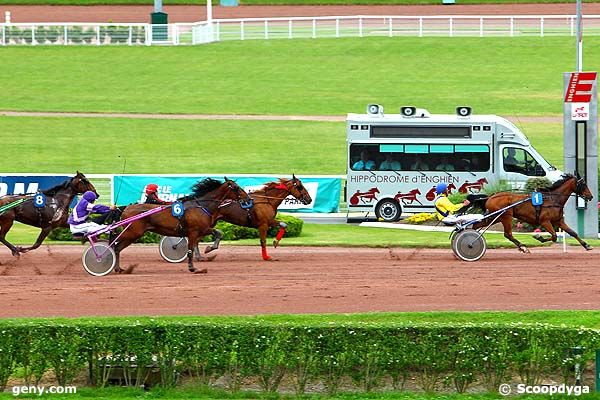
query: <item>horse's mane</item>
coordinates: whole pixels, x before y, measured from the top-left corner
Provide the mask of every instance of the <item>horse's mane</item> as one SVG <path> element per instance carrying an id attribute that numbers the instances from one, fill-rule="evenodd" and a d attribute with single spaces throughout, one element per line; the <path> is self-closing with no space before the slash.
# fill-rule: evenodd
<path id="1" fill-rule="evenodd" d="M 551 185 L 547 187 L 538 189 L 541 191 L 547 192 L 552 191 L 558 188 L 570 179 L 574 178 L 574 175 L 568 173 L 564 173 L 559 180 L 558 180 Z"/>
<path id="2" fill-rule="evenodd" d="M 60 184 L 48 189 L 40 191 L 45 195 L 55 195 L 61 190 L 67 189 L 69 187 L 71 180 L 69 179 Z"/>
<path id="3" fill-rule="evenodd" d="M 215 190 L 221 186 L 224 183 L 215 179 L 209 178 L 205 178 L 195 184 L 192 188 L 192 194 L 180 198 L 177 200 L 184 201 L 189 200 L 206 195 L 206 194 Z"/>
<path id="4" fill-rule="evenodd" d="M 279 185 L 284 184 L 284 185 L 288 182 L 284 179 L 280 178 L 276 181 L 269 182 L 265 184 L 264 185 L 262 189 L 264 190 L 274 188 Z"/>

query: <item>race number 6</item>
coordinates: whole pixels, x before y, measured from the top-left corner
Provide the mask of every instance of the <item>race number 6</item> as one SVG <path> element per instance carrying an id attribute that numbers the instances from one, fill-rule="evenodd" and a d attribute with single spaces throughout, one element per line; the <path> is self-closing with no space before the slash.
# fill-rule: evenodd
<path id="1" fill-rule="evenodd" d="M 44 194 L 43 193 L 39 193 L 33 196 L 35 197 L 33 198 L 34 202 L 34 206 L 37 208 L 41 208 L 45 207 L 46 202 L 46 198 Z"/>
<path id="2" fill-rule="evenodd" d="M 173 203 L 172 204 L 171 211 L 173 216 L 178 218 L 184 215 L 184 210 L 183 203 L 178 201 L 177 201 Z"/>

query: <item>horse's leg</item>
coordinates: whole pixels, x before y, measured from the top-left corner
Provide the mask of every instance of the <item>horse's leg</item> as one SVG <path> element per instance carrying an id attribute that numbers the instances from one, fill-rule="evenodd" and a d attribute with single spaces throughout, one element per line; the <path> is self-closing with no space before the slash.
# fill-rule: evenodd
<path id="1" fill-rule="evenodd" d="M 559 223 L 559 227 L 569 234 L 570 236 L 574 238 L 588 251 L 593 249 L 593 247 L 592 247 L 579 237 L 577 233 L 573 230 L 565 223 L 564 219 L 560 219 L 562 220 Z"/>
<path id="2" fill-rule="evenodd" d="M 25 253 L 29 251 L 37 249 L 42 244 L 45 239 L 53 229 L 51 225 L 48 226 L 42 229 L 36 241 L 32 246 L 24 248 L 19 249 L 21 253 Z"/>
<path id="3" fill-rule="evenodd" d="M 136 240 L 143 235 L 143 233 L 138 235 L 131 235 L 130 232 L 132 233 L 134 232 L 129 230 L 119 237 L 118 241 L 113 244 L 113 249 L 115 253 L 115 258 L 116 258 L 114 270 L 117 273 L 122 273 L 124 270 L 120 268 L 120 252 L 127 247 L 132 244 Z"/>
<path id="4" fill-rule="evenodd" d="M 551 237 L 547 238 L 543 237 L 541 234 L 537 234 L 533 236 L 534 238 L 542 243 L 546 242 L 551 241 L 555 243 L 557 240 L 557 236 L 553 226 L 551 222 L 549 221 L 545 221 L 539 224 L 547 231 L 547 232 L 551 234 Z"/>
<path id="5" fill-rule="evenodd" d="M 502 216 L 500 218 L 500 222 L 502 223 L 504 231 L 504 237 L 506 238 L 516 245 L 519 250 L 524 253 L 530 253 L 530 251 L 519 241 L 513 236 L 512 231 L 512 214 L 507 212 Z"/>
<path id="6" fill-rule="evenodd" d="M 197 232 L 193 231 L 188 233 L 188 249 L 187 253 L 188 261 L 188 270 L 193 273 L 207 273 L 207 269 L 198 270 L 194 267 L 193 262 L 193 256 L 194 250 L 198 245 L 199 241 L 201 237 Z"/>
<path id="7" fill-rule="evenodd" d="M 265 223 L 266 224 L 262 224 L 258 227 L 262 252 L 262 256 L 263 260 L 267 261 L 271 261 L 273 259 L 268 255 L 267 251 L 266 242 L 266 238 L 269 225 Z"/>
<path id="8" fill-rule="evenodd" d="M 273 224 L 271 224 L 275 226 L 279 225 L 281 227 L 280 228 L 272 245 L 276 248 L 283 237 L 285 233 L 287 227 L 286 223 L 275 220 Z"/>
<path id="9" fill-rule="evenodd" d="M 8 232 L 12 226 L 14 221 L 11 219 L 7 219 L 6 221 L 2 221 L 2 223 L 0 223 L 0 242 L 1 242 L 11 250 L 13 256 L 17 257 L 18 258 L 20 257 L 20 253 L 19 248 L 13 245 L 9 242 L 7 241 L 5 237 Z"/>
<path id="10" fill-rule="evenodd" d="M 206 247 L 204 252 L 205 254 L 218 249 L 219 247 L 220 242 L 222 239 L 223 235 L 221 231 L 217 229 L 212 229 L 212 233 L 214 240 L 212 244 Z"/>

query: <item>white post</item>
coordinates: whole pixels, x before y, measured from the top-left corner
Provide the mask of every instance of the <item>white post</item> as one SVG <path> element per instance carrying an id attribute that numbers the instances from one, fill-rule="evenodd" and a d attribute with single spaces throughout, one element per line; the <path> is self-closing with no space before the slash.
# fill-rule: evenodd
<path id="1" fill-rule="evenodd" d="M 268 21 L 269 20 L 265 19 L 264 24 L 264 37 L 267 41 L 269 39 L 268 28 Z"/>
<path id="2" fill-rule="evenodd" d="M 483 18 L 480 18 L 480 37 L 483 37 L 484 36 L 483 31 Z"/>
<path id="3" fill-rule="evenodd" d="M 363 37 L 363 22 L 362 18 L 359 18 L 359 37 Z"/>
<path id="4" fill-rule="evenodd" d="M 207 21 L 208 23 L 212 23 L 213 16 L 212 13 L 212 0 L 207 0 L 207 5 L 206 3 L 207 11 L 206 9 L 207 15 Z"/>
<path id="5" fill-rule="evenodd" d="M 152 42 L 152 33 L 153 27 L 151 24 L 147 24 L 146 27 L 146 44 L 147 46 L 151 46 Z"/>
<path id="6" fill-rule="evenodd" d="M 418 36 L 421 37 L 423 37 L 423 18 L 419 18 L 419 32 Z"/>
<path id="7" fill-rule="evenodd" d="M 35 27 L 36 26 L 32 25 L 32 40 L 31 44 L 34 45 L 36 45 L 35 32 Z"/>
<path id="8" fill-rule="evenodd" d="M 288 22 L 288 38 L 291 39 L 292 39 L 293 36 L 292 31 L 292 22 L 291 18 Z"/>
<path id="9" fill-rule="evenodd" d="M 132 26 L 129 26 L 128 44 L 130 47 L 132 44 Z"/>
<path id="10" fill-rule="evenodd" d="M 64 44 L 67 45 L 68 43 L 68 28 L 66 24 L 64 27 Z"/>
<path id="11" fill-rule="evenodd" d="M 575 20 L 573 18 L 569 18 L 570 22 L 570 36 L 573 36 L 574 34 L 574 26 Z"/>
<path id="12" fill-rule="evenodd" d="M 514 35 L 514 19 L 512 16 L 510 19 L 510 37 L 513 37 Z"/>
<path id="13" fill-rule="evenodd" d="M 9 11 L 5 11 L 5 23 L 7 24 L 11 24 L 11 12 Z"/>
<path id="14" fill-rule="evenodd" d="M 452 37 L 453 37 L 453 19 L 451 16 L 449 19 L 449 36 Z"/>
<path id="15" fill-rule="evenodd" d="M 100 25 L 97 25 L 96 28 L 96 34 L 97 44 L 98 46 L 101 45 L 100 40 Z"/>
<path id="16" fill-rule="evenodd" d="M 337 17 L 335 22 L 336 22 L 335 26 L 336 32 L 336 38 L 339 38 L 340 37 L 339 24 L 339 17 L 338 19 Z"/>
<path id="17" fill-rule="evenodd" d="M 241 35 L 240 39 L 243 40 L 245 39 L 244 28 L 244 21 L 242 20 L 240 24 L 240 35 Z"/>
<path id="18" fill-rule="evenodd" d="M 5 45 L 6 45 L 6 35 L 5 30 L 6 28 L 3 24 L 2 29 L 2 44 Z"/>
<path id="19" fill-rule="evenodd" d="M 583 58 L 582 37 L 583 34 L 582 29 L 582 0 L 577 0 L 576 8 L 577 18 L 577 37 L 576 58 L 577 56 L 576 65 L 576 70 L 581 73 L 583 66 L 583 61 L 582 56 Z"/>
<path id="20" fill-rule="evenodd" d="M 314 18 L 312 21 L 312 37 L 313 39 L 316 38 L 316 21 Z"/>
<path id="21" fill-rule="evenodd" d="M 220 41 L 220 22 L 217 22 L 216 33 L 216 40 L 219 41 Z"/>
<path id="22" fill-rule="evenodd" d="M 389 20 L 389 37 L 393 37 L 393 29 L 392 27 L 393 21 L 392 17 L 390 17 Z"/>
<path id="23" fill-rule="evenodd" d="M 544 19 L 542 16 L 540 19 L 540 37 L 544 37 Z"/>

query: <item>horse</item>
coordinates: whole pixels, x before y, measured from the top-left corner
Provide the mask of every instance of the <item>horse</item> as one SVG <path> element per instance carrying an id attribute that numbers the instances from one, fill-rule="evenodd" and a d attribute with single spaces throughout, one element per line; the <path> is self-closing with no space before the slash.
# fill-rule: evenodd
<path id="1" fill-rule="evenodd" d="M 420 195 L 421 193 L 419 189 L 414 189 L 406 193 L 404 193 L 398 192 L 394 198 L 395 200 L 399 201 L 401 200 L 403 204 L 407 204 L 408 201 L 410 205 L 411 204 L 415 201 L 422 205 L 422 203 L 417 199 L 417 195 Z"/>
<path id="2" fill-rule="evenodd" d="M 238 203 L 232 203 L 224 205 L 220 211 L 221 219 L 236 225 L 257 228 L 259 232 L 263 260 L 268 261 L 273 259 L 268 255 L 266 245 L 266 238 L 267 232 L 270 227 L 281 227 L 273 243 L 274 247 L 278 245 L 285 232 L 286 224 L 275 219 L 277 213 L 277 209 L 284 199 L 290 195 L 299 200 L 302 204 L 307 205 L 312 202 L 312 198 L 300 180 L 293 175 L 291 180 L 279 179 L 279 182 L 270 182 L 264 185 L 262 189 L 254 191 L 249 194 L 252 200 L 252 207 L 248 208 Z M 215 240 L 216 247 L 206 248 L 205 253 L 218 248 L 218 244 Z"/>
<path id="3" fill-rule="evenodd" d="M 354 193 L 350 199 L 350 203 L 353 205 L 357 205 L 360 201 L 366 202 L 368 200 L 370 204 L 372 201 L 377 199 L 376 193 L 377 194 L 381 192 L 375 187 L 370 189 L 366 192 L 361 192 L 358 190 Z"/>
<path id="4" fill-rule="evenodd" d="M 42 208 L 35 207 L 32 195 L 10 195 L 0 198 L 0 206 L 5 205 L 20 199 L 26 200 L 24 202 L 0 215 L 0 241 L 11 250 L 13 256 L 18 257 L 23 253 L 37 249 L 52 230 L 58 227 L 68 227 L 69 207 L 75 196 L 86 191 L 92 191 L 97 194 L 96 190 L 91 182 L 81 172 L 77 171 L 76 175 L 63 183 L 49 189 L 40 191 L 46 196 L 46 205 Z M 13 245 L 6 240 L 6 235 L 11 228 L 15 220 L 28 225 L 41 228 L 41 231 L 35 243 L 29 247 L 22 248 Z"/>
<path id="5" fill-rule="evenodd" d="M 205 179 L 195 184 L 192 189 L 192 194 L 178 199 L 184 206 L 185 211 L 183 217 L 179 218 L 173 216 L 169 206 L 162 211 L 135 221 L 123 231 L 114 246 L 116 261 L 115 272 L 123 272 L 119 265 L 119 258 L 120 252 L 141 237 L 147 230 L 166 236 L 186 236 L 188 240 L 188 268 L 190 272 L 199 273 L 207 273 L 206 269 L 199 271 L 193 266 L 192 256 L 193 250 L 204 236 L 211 234 L 220 239 L 222 234 L 213 227 L 220 215 L 220 208 L 226 200 L 245 201 L 251 201 L 247 193 L 233 181 L 226 178 L 224 182 L 210 178 Z M 122 220 L 128 218 L 157 207 L 165 207 L 157 204 L 134 204 L 126 207 L 121 216 Z"/>
<path id="6" fill-rule="evenodd" d="M 529 253 L 528 249 L 512 235 L 512 218 L 516 219 L 534 226 L 541 226 L 552 236 L 548 238 L 537 235 L 533 237 L 543 243 L 550 241 L 557 242 L 555 227 L 559 227 L 573 237 L 587 250 L 592 250 L 591 246 L 581 239 L 564 221 L 563 208 L 570 196 L 574 193 L 588 201 L 592 200 L 593 197 L 584 179 L 570 174 L 563 174 L 561 178 L 549 187 L 538 190 L 542 193 L 543 203 L 537 211 L 531 201 L 526 201 L 507 210 L 497 218 L 503 225 L 505 237 L 516 245 L 519 250 L 525 253 Z M 529 194 L 509 192 L 500 192 L 488 197 L 484 197 L 477 202 L 485 202 L 486 213 L 492 213 L 501 209 L 528 198 Z M 486 226 L 491 216 L 472 226 L 476 229 Z"/>

